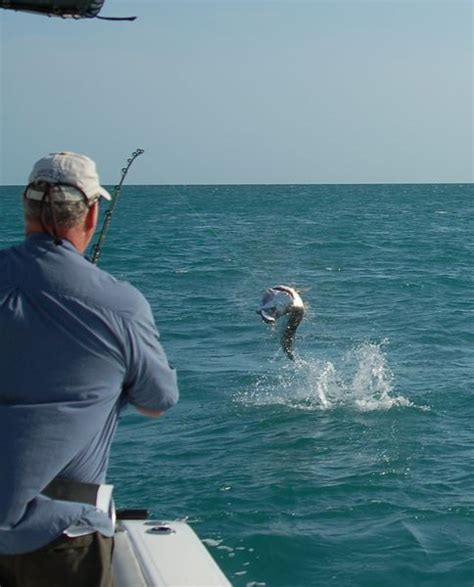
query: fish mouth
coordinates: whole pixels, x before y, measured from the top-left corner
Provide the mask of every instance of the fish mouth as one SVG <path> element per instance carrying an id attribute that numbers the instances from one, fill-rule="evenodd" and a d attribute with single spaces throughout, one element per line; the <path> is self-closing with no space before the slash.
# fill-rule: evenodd
<path id="1" fill-rule="evenodd" d="M 264 310 L 260 309 L 255 312 L 260 315 L 263 321 L 267 324 L 273 325 L 276 323 L 276 319 Z"/>

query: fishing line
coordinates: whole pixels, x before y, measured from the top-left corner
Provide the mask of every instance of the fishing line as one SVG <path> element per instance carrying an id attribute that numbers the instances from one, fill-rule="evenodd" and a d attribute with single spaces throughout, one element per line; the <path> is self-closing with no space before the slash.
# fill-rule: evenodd
<path id="1" fill-rule="evenodd" d="M 208 219 L 193 207 L 186 196 L 174 184 L 164 184 L 173 191 L 190 211 L 194 217 L 198 219 L 200 225 L 208 229 L 208 230 L 218 242 L 223 255 L 223 260 L 227 262 L 232 262 L 235 268 L 240 274 L 238 281 L 232 289 L 231 299 L 233 307 L 238 309 L 243 316 L 247 316 L 255 310 L 257 305 L 259 296 L 257 283 L 267 282 L 266 269 L 255 264 L 250 266 L 237 257 L 233 251 L 231 251 L 227 243 L 227 239 L 210 225 Z M 255 292 L 255 306 L 249 307 L 249 292 Z"/>
<path id="2" fill-rule="evenodd" d="M 135 159 L 139 156 L 144 153 L 144 149 L 138 148 L 127 160 L 127 165 L 121 169 L 121 177 L 119 183 L 113 188 L 111 204 L 105 213 L 104 220 L 100 234 L 97 243 L 93 246 L 91 258 L 91 262 L 97 266 L 102 250 L 102 246 L 107 234 L 112 216 L 114 210 L 121 192 L 123 183 L 128 172 Z"/>
<path id="3" fill-rule="evenodd" d="M 255 292 L 257 305 L 258 290 L 264 281 L 266 289 L 268 286 L 268 272 L 266 268 L 253 264 L 250 268 L 243 263 L 241 259 L 237 258 L 233 251 L 231 253 L 225 237 L 217 232 L 209 223 L 208 219 L 193 207 L 186 195 L 181 192 L 178 187 L 172 184 L 166 184 L 179 198 L 203 227 L 204 227 L 216 238 L 223 253 L 223 259 L 228 262 L 232 261 L 235 267 L 241 274 L 237 284 L 232 289 L 232 303 L 234 307 L 239 309 L 244 315 L 248 315 L 249 309 L 249 292 Z M 257 308 L 252 306 L 252 312 Z M 297 288 L 300 293 L 302 288 Z"/>
<path id="4" fill-rule="evenodd" d="M 229 249 L 225 246 L 222 246 L 224 244 L 224 240 L 222 236 L 215 231 L 213 227 L 209 225 L 209 223 L 205 221 L 204 216 L 193 207 L 190 203 L 187 197 L 179 191 L 176 185 L 170 184 L 166 184 L 167 188 L 168 187 L 178 195 L 181 200 L 191 212 L 199 221 L 202 226 L 205 227 L 220 241 L 221 247 L 227 251 L 227 257 L 226 261 L 233 261 L 238 264 L 237 258 L 233 254 L 229 253 Z"/>
<path id="5" fill-rule="evenodd" d="M 224 261 L 233 261 L 238 269 L 246 272 L 245 284 L 242 288 L 242 291 L 248 291 L 247 284 L 258 275 L 261 277 L 266 273 L 263 269 L 259 269 L 255 266 L 252 266 L 251 271 L 247 271 L 249 268 L 244 266 L 241 260 L 237 258 L 235 254 L 229 248 L 226 242 L 225 237 L 212 227 L 204 216 L 191 205 L 187 196 L 178 189 L 176 185 L 165 183 L 164 185 L 172 190 L 198 220 L 201 225 L 209 230 L 210 233 L 219 241 L 221 249 L 224 251 Z"/>

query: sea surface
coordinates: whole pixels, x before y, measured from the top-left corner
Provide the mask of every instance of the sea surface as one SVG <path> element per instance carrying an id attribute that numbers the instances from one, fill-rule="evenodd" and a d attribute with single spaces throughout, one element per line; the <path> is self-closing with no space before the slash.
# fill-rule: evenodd
<path id="1" fill-rule="evenodd" d="M 188 519 L 235 587 L 473 587 L 474 583 L 474 242 L 474 190 L 472 185 L 247 185 L 238 186 L 125 186 L 115 210 L 99 266 L 139 287 L 149 299 L 170 360 L 179 372 L 181 403 L 159 420 L 147 420 L 130 410 L 122 417 L 111 455 L 109 479 L 115 486 L 118 507 L 149 507 L 159 519 Z M 296 342 L 298 358 L 293 364 L 279 349 L 278 335 L 255 314 L 266 287 L 283 283 L 298 288 L 307 308 Z M 2 187 L 0 203 L 2 248 L 22 239 L 21 187 Z"/>

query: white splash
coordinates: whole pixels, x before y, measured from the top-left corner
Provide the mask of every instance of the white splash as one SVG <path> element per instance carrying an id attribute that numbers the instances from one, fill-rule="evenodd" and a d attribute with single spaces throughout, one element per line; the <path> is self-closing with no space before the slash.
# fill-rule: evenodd
<path id="1" fill-rule="evenodd" d="M 202 542 L 208 546 L 213 547 L 218 547 L 222 544 L 223 540 L 218 540 L 210 538 L 204 538 L 200 540 Z"/>
<path id="2" fill-rule="evenodd" d="M 390 368 L 388 367 L 386 357 L 382 349 L 382 346 L 371 343 L 366 343 L 357 348 L 354 353 L 357 365 L 357 369 L 352 379 L 350 387 L 355 405 L 362 411 L 385 410 L 395 406 L 410 406 L 412 402 L 401 396 L 392 396 L 394 376 Z M 385 340 L 382 344 L 386 344 Z"/>
<path id="3" fill-rule="evenodd" d="M 341 407 L 347 407 L 362 411 L 388 410 L 394 407 L 408 407 L 414 405 L 403 396 L 394 394 L 394 374 L 388 365 L 384 347 L 388 341 L 383 341 L 379 343 L 366 342 L 351 350 L 340 360 L 340 366 L 329 360 L 307 360 L 297 359 L 293 364 L 286 364 L 278 371 L 260 378 L 253 387 L 239 396 L 239 401 L 247 405 L 271 405 L 280 404 L 299 409 L 312 410 L 329 410 Z"/>

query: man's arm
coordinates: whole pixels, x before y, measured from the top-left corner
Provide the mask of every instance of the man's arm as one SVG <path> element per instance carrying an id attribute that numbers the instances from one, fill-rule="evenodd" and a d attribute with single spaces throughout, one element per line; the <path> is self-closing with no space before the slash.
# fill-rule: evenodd
<path id="1" fill-rule="evenodd" d="M 175 369 L 170 366 L 164 350 L 159 341 L 159 337 L 149 305 L 145 302 L 140 316 L 136 316 L 135 320 L 129 322 L 127 326 L 128 336 L 127 352 L 128 356 L 128 367 L 124 387 L 124 398 L 136 408 L 138 412 L 147 417 L 156 418 L 177 403 L 179 396 Z"/>

